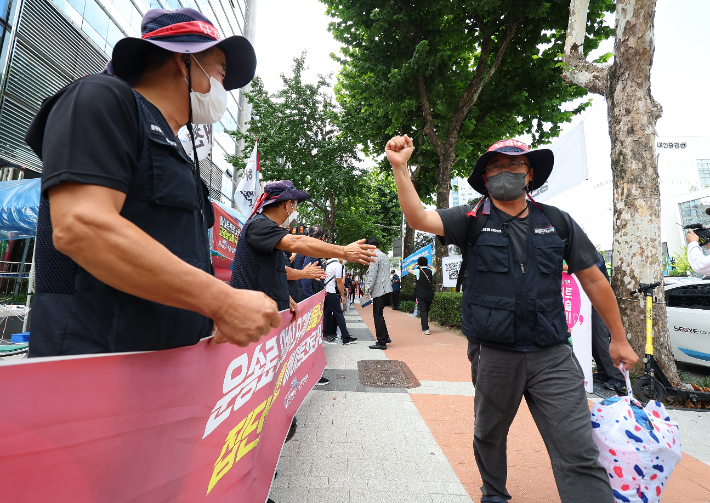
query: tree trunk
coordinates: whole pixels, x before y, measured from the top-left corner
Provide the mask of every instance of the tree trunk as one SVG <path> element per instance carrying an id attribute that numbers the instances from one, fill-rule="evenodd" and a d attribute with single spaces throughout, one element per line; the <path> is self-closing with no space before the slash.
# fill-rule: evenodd
<path id="1" fill-rule="evenodd" d="M 618 0 L 616 8 L 616 35 L 614 64 L 604 67 L 584 61 L 582 47 L 588 0 L 572 0 L 566 47 L 566 62 L 569 66 L 564 73 L 567 80 L 605 96 L 607 100 L 609 128 L 612 146 L 611 159 L 614 189 L 614 230 L 612 286 L 618 298 L 622 321 L 631 345 L 642 359 L 645 352 L 645 310 L 630 292 L 638 288 L 640 283 L 652 283 L 663 280 L 659 181 L 655 150 L 656 123 L 663 110 L 650 93 L 650 74 L 655 46 L 653 32 L 656 0 Z M 671 347 L 667 323 L 666 307 L 663 301 L 663 287 L 654 290 L 659 302 L 654 304 L 654 356 L 671 383 L 677 386 L 680 382 Z M 634 369 L 637 374 L 643 369 L 641 364 Z"/>
<path id="2" fill-rule="evenodd" d="M 654 51 L 653 31 L 656 0 L 626 1 L 617 3 L 617 36 L 615 46 L 615 61 L 609 71 L 607 93 L 609 127 L 612 143 L 612 164 L 614 191 L 614 232 L 612 285 L 618 297 L 631 298 L 630 291 L 638 288 L 639 283 L 663 282 L 660 193 L 655 144 L 656 123 L 662 112 L 660 105 L 653 98 L 650 91 L 650 74 Z M 654 303 L 654 351 L 656 359 L 670 381 L 677 387 L 680 383 L 670 343 L 665 302 Z M 621 300 L 619 308 L 632 346 L 639 356 L 645 354 L 645 309 L 637 302 Z M 663 301 L 663 287 L 658 287 L 654 293 Z"/>
<path id="3" fill-rule="evenodd" d="M 437 209 L 445 209 L 449 208 L 449 198 L 451 187 L 451 179 L 452 169 L 455 159 L 453 148 L 451 149 L 445 149 L 440 159 L 440 163 L 437 172 Z M 435 248 L 436 262 L 435 266 L 438 270 L 442 270 L 443 258 L 448 256 L 448 247 L 443 245 L 438 239 L 435 239 Z M 436 281 L 436 291 L 441 291 L 443 279 L 443 274 L 435 275 Z"/>

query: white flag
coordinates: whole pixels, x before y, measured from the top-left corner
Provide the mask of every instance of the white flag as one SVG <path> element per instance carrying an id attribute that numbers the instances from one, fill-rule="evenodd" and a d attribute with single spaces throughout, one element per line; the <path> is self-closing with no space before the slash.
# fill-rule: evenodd
<path id="1" fill-rule="evenodd" d="M 235 203 L 240 212 L 247 218 L 252 214 L 256 202 L 261 194 L 261 190 L 259 182 L 258 172 L 260 168 L 258 149 L 258 140 L 254 146 L 253 152 L 248 160 L 241 179 L 237 187 L 235 195 Z"/>
<path id="2" fill-rule="evenodd" d="M 532 192 L 532 196 L 536 201 L 544 202 L 561 193 L 576 186 L 587 179 L 587 165 L 586 146 L 584 130 L 583 121 L 547 147 L 554 152 L 554 167 L 547 181 L 539 188 Z"/>
<path id="3" fill-rule="evenodd" d="M 195 124 L 193 128 L 195 135 L 195 147 L 197 148 L 198 158 L 200 161 L 208 157 L 211 153 L 212 141 L 212 125 L 210 124 L 205 125 Z M 181 141 L 183 148 L 190 159 L 194 161 L 191 135 L 187 127 L 183 126 L 178 132 L 178 139 Z"/>

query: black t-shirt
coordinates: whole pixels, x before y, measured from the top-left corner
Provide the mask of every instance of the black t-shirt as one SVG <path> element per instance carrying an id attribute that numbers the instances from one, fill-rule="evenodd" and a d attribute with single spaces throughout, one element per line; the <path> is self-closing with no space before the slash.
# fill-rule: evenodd
<path id="1" fill-rule="evenodd" d="M 102 75 L 90 75 L 70 85 L 48 115 L 42 143 L 41 157 L 43 161 L 42 192 L 45 197 L 49 189 L 63 182 L 76 182 L 103 186 L 127 193 L 137 165 L 140 141 L 139 120 L 136 100 L 131 88 L 119 79 Z"/>
<path id="2" fill-rule="evenodd" d="M 521 262 L 525 262 L 527 235 L 529 218 L 529 214 L 524 217 L 515 217 L 514 215 L 510 215 L 502 211 L 498 210 L 502 218 L 501 220 L 508 223 L 507 227 L 508 237 L 511 239 L 516 255 Z"/>
<path id="3" fill-rule="evenodd" d="M 281 227 L 269 218 L 261 218 L 254 221 L 249 225 L 246 235 L 247 242 L 256 254 L 263 257 L 268 256 L 276 252 L 275 246 L 283 237 L 289 233 L 287 229 Z"/>
<path id="4" fill-rule="evenodd" d="M 599 255 L 596 249 L 582 229 L 573 219 L 569 217 L 570 224 L 569 233 L 569 257 L 565 257 L 570 274 L 596 265 L 599 260 Z M 446 244 L 453 244 L 464 250 L 467 232 L 467 213 L 474 209 L 469 204 L 446 209 L 440 209 L 436 210 L 440 216 L 444 227 Z M 509 233 L 513 230 L 509 225 Z"/>

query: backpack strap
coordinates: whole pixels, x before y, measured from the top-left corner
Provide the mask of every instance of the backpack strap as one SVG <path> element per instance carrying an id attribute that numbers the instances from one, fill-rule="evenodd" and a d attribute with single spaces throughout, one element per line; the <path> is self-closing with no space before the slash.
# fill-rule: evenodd
<path id="1" fill-rule="evenodd" d="M 564 258 L 568 261 L 570 250 L 570 233 L 571 223 L 569 215 L 558 208 L 540 203 L 537 204 L 543 212 L 555 229 L 559 237 L 563 240 L 565 249 Z"/>
<path id="2" fill-rule="evenodd" d="M 460 292 L 464 279 L 467 268 L 467 252 L 470 247 L 474 246 L 479 236 L 487 221 L 489 215 L 485 215 L 481 204 L 481 211 L 474 216 L 470 214 L 467 218 L 467 233 L 462 252 L 462 261 L 457 279 L 456 291 Z"/>

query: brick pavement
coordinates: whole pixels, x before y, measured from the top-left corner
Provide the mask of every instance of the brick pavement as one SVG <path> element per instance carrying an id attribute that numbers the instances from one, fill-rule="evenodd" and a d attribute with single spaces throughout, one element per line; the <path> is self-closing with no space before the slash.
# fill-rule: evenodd
<path id="1" fill-rule="evenodd" d="M 386 308 L 385 315 L 392 342 L 386 351 L 370 350 L 366 347 L 373 342 L 374 327 L 371 308 L 358 309 L 346 317 L 351 334 L 359 339 L 357 345 L 324 345 L 328 364 L 325 374 L 332 382 L 310 393 L 298 414 L 299 428 L 294 440 L 284 446 L 271 496 L 277 503 L 318 501 L 331 503 L 370 502 L 479 502 L 481 482 L 472 451 L 474 390 L 471 384 L 465 338 L 432 325 L 431 336 L 421 334 L 419 319 Z M 559 502 L 548 455 L 524 400 L 511 428 L 508 440 L 508 488 L 515 502 Z M 710 502 L 710 440 L 707 432 L 710 425 L 710 414 L 672 411 L 671 416 L 681 422 L 681 437 L 693 441 L 683 450 L 695 453 L 703 462 L 685 452 L 664 493 L 663 502 Z M 387 359 L 404 360 L 421 383 L 421 387 L 409 390 L 368 388 L 358 383 L 357 360 Z"/>

